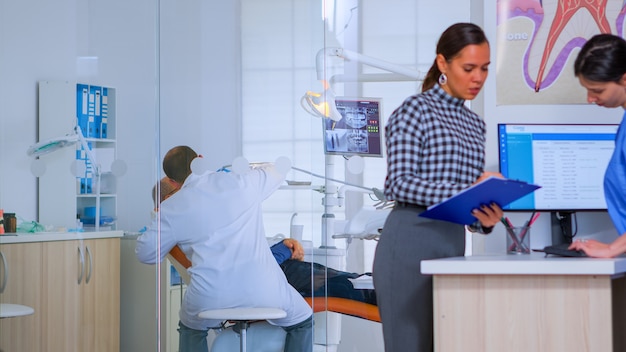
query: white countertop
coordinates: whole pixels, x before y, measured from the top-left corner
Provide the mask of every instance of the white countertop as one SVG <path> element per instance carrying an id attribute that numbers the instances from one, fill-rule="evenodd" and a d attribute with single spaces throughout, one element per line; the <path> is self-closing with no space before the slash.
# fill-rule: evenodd
<path id="1" fill-rule="evenodd" d="M 0 235 L 0 244 L 35 242 L 60 241 L 83 239 L 114 238 L 123 236 L 124 232 L 120 230 L 121 231 L 109 231 L 87 232 L 46 232 L 7 234 Z"/>
<path id="2" fill-rule="evenodd" d="M 421 270 L 422 274 L 441 275 L 451 274 L 458 275 L 614 275 L 626 273 L 626 257 L 621 257 L 610 259 L 588 258 L 571 258 L 551 256 L 547 257 L 542 253 L 533 253 L 526 255 L 513 254 L 509 255 L 478 255 L 463 257 L 456 257 L 431 260 L 425 260 L 421 262 Z"/>

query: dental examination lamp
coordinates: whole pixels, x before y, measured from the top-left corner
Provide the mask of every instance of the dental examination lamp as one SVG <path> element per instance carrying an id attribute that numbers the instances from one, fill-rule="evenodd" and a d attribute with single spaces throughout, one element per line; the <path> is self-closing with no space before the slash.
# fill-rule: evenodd
<path id="1" fill-rule="evenodd" d="M 44 161 L 38 158 L 39 157 L 79 143 L 85 152 L 88 159 L 91 164 L 95 181 L 96 199 L 95 230 L 98 231 L 100 223 L 100 201 L 101 179 L 102 174 L 100 165 L 97 161 L 93 152 L 89 147 L 86 140 L 79 127 L 75 126 L 72 132 L 62 137 L 54 138 L 39 142 L 30 146 L 27 150 L 27 156 L 35 158 L 31 165 L 31 173 L 39 178 L 46 172 L 46 166 Z M 126 170 L 126 166 L 124 162 L 120 160 L 115 160 L 111 166 L 111 170 L 115 176 L 122 176 Z M 74 160 L 71 166 L 71 173 L 77 176 L 85 173 L 85 164 Z"/>
<path id="2" fill-rule="evenodd" d="M 27 155 L 34 158 L 57 151 L 59 149 L 74 145 L 75 143 L 79 142 L 86 153 L 88 158 L 91 163 L 96 175 L 100 174 L 100 166 L 96 162 L 96 160 L 83 135 L 79 127 L 75 126 L 72 133 L 67 134 L 63 137 L 54 138 L 31 145 L 27 151 Z M 45 171 L 45 163 L 38 165 L 36 162 L 31 170 L 37 176 L 41 176 Z M 44 167 L 42 170 L 41 166 Z"/>
<path id="3" fill-rule="evenodd" d="M 341 82 L 382 82 L 405 81 L 423 81 L 425 75 L 419 71 L 354 52 L 341 48 L 323 48 L 316 54 L 316 67 L 317 79 L 321 81 L 324 89 L 323 93 L 319 93 L 307 91 L 301 100 L 301 104 L 304 110 L 315 116 L 323 118 L 329 118 L 335 121 L 341 120 L 342 116 L 337 110 L 335 104 L 335 95 L 332 87 L 334 83 Z M 376 68 L 388 71 L 388 73 L 361 73 L 354 75 L 337 74 L 332 76 L 327 82 L 324 78 L 324 64 L 327 57 L 334 58 L 340 58 L 346 61 L 351 61 L 364 64 Z"/>

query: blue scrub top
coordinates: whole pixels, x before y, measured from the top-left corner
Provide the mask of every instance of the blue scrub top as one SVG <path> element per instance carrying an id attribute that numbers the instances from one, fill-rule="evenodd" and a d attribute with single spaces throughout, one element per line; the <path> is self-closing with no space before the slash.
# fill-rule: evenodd
<path id="1" fill-rule="evenodd" d="M 626 186 L 626 112 L 625 112 L 616 135 L 614 152 L 609 162 L 604 179 L 604 191 L 607 204 L 608 212 L 619 235 L 626 233 L 626 193 L 625 195 Z"/>

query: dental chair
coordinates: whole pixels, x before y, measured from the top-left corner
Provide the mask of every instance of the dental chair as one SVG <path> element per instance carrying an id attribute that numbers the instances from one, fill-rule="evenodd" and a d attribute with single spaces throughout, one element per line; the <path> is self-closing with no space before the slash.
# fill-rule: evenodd
<path id="1" fill-rule="evenodd" d="M 254 352 L 283 352 L 286 333 L 281 327 L 273 326 L 263 319 L 273 319 L 272 317 L 255 316 L 264 320 L 253 322 L 249 316 L 238 320 L 236 315 L 229 315 L 223 315 L 217 318 L 235 322 L 235 326 L 239 325 L 239 335 L 232 326 L 219 331 L 210 348 L 210 352 L 228 352 L 236 350 L 238 345 L 241 351 L 245 351 L 246 344 L 254 347 Z M 331 312 L 343 314 L 380 323 L 381 321 L 378 306 L 358 301 L 343 298 L 331 297 L 305 297 L 306 302 L 311 306 L 314 313 Z M 170 252 L 167 257 L 179 273 L 184 283 L 189 284 L 189 275 L 187 270 L 192 264 L 179 247 L 175 246 Z M 244 326 L 244 331 L 240 328 Z M 246 324 L 241 325 L 242 321 Z"/>

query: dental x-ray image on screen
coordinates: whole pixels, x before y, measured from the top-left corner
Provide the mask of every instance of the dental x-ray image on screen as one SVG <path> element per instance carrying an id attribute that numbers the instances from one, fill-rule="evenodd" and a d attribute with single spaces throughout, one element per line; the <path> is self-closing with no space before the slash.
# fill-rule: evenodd
<path id="1" fill-rule="evenodd" d="M 381 118 L 381 98 L 355 98 L 335 97 L 336 108 L 342 117 L 339 121 L 334 121 L 330 119 L 323 119 L 324 131 L 324 141 L 325 153 L 329 155 L 337 155 L 350 156 L 355 155 L 375 157 L 382 157 Z"/>

